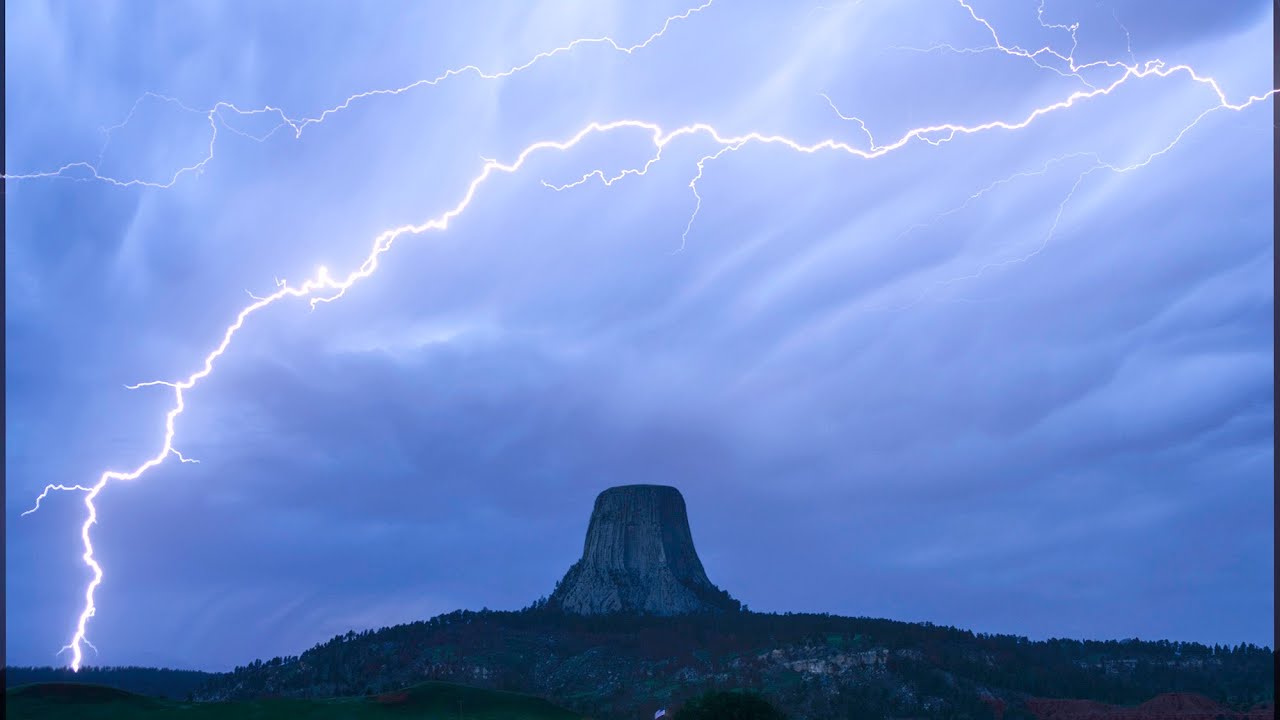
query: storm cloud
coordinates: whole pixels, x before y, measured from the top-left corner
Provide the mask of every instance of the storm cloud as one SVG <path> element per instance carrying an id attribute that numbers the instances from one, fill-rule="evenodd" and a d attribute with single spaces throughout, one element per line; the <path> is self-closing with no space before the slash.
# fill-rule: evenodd
<path id="1" fill-rule="evenodd" d="M 707 575 L 754 609 L 878 616 L 1029 635 L 1270 643 L 1273 635 L 1273 251 L 1272 103 L 1209 114 L 1147 167 L 1116 173 L 1162 149 L 1218 98 L 1179 75 L 1145 79 L 1019 130 L 916 143 L 874 160 L 750 145 L 704 165 L 698 216 L 689 183 L 714 145 L 703 136 L 677 140 L 644 176 L 553 191 L 598 167 L 608 174 L 643 164 L 654 150 L 644 131 L 620 131 L 490 180 L 447 231 L 400 239 L 376 275 L 333 304 L 281 303 L 255 316 L 206 382 L 190 392 L 175 446 L 200 464 L 173 464 L 103 491 L 94 539 L 105 569 L 87 662 L 223 669 L 259 657 L 296 653 L 337 633 L 420 619 L 460 607 L 516 609 L 547 593 L 579 552 L 594 495 L 610 485 L 651 481 L 681 488 Z M 590 44 L 497 82 L 464 75 L 412 92 L 362 101 L 295 137 L 285 130 L 260 143 L 239 134 L 270 130 L 264 118 L 228 117 L 212 163 L 165 191 L 66 180 L 9 181 L 6 190 L 6 585 L 9 664 L 48 664 L 70 637 L 87 574 L 79 559 L 80 496 L 52 496 L 38 514 L 19 517 L 46 482 L 88 483 L 104 469 L 131 467 L 157 450 L 169 391 L 123 385 L 190 374 L 249 296 L 316 270 L 354 268 L 382 229 L 431 217 L 454 205 L 487 157 L 507 160 L 533 140 L 568 137 L 588 122 L 625 118 L 866 143 L 858 124 L 838 118 L 821 93 L 885 142 L 920 124 L 1014 119 L 1083 87 L 1078 80 L 999 53 L 917 52 L 942 43 L 977 49 L 991 41 L 956 2 L 863 2 L 807 6 L 718 2 L 630 56 Z M 399 86 L 467 63 L 500 70 L 580 36 L 640 42 L 683 6 L 671 3 L 509 3 L 474 14 L 413 4 L 315 5 L 303 23 L 284 5 L 6 4 L 6 173 L 23 173 L 99 156 L 105 135 L 150 90 L 203 109 L 222 99 L 312 116 L 363 89 Z M 1085 8 L 1049 1 L 1047 22 L 1081 21 L 1079 56 L 1191 61 L 1236 100 L 1268 90 L 1272 16 L 1267 3 L 1216 4 L 1111 2 Z M 199 159 L 208 144 L 205 119 L 151 96 L 102 151 L 103 166 L 121 175 L 156 178 Z M 1070 46 L 1069 36 L 1037 26 L 1034 3 L 974 2 L 1019 44 Z"/>

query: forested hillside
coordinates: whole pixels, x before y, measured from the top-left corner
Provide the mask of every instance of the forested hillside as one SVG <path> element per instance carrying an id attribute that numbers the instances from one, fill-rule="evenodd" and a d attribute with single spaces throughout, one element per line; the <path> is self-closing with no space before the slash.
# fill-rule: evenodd
<path id="1" fill-rule="evenodd" d="M 521 612 L 459 611 L 421 622 L 338 636 L 297 656 L 259 661 L 212 679 L 197 695 L 210 699 L 280 696 L 310 697 L 384 692 L 431 678 L 540 695 L 595 717 L 633 717 L 637 709 L 676 703 L 706 689 L 721 687 L 756 687 L 796 717 L 989 717 L 998 706 L 1010 717 L 1028 713 L 1028 698 L 1077 698 L 1133 707 L 1165 692 L 1198 693 L 1237 711 L 1274 701 L 1273 651 L 1246 644 L 1230 647 L 1171 642 L 1050 640 L 1034 642 L 1021 637 L 977 634 L 949 627 L 827 615 L 737 613 L 672 617 L 567 615 L 536 606 Z"/>

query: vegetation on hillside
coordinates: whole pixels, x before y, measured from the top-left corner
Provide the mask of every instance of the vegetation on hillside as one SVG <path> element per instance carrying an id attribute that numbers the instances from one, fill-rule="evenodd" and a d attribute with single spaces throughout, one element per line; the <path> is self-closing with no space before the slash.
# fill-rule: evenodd
<path id="1" fill-rule="evenodd" d="M 558 707 L 543 699 L 444 683 L 428 683 L 387 695 L 349 698 L 305 699 L 264 699 L 203 703 L 182 702 L 152 698 L 94 685 L 62 683 L 41 683 L 12 688 L 6 691 L 5 717 L 10 720 L 278 720 L 386 720 L 409 717 L 428 717 L 452 720 L 582 720 L 581 716 Z"/>
<path id="2" fill-rule="evenodd" d="M 1271 650 L 1247 644 L 1229 647 L 1174 642 L 1033 640 L 1015 636 L 978 634 L 950 627 L 828 615 L 737 613 L 674 617 L 566 615 L 539 604 L 520 612 L 459 611 L 421 622 L 338 636 L 299 655 L 256 662 L 211 680 L 198 694 L 204 698 L 310 697 L 387 692 L 428 678 L 541 695 L 596 718 L 635 717 L 636 709 L 675 705 L 708 690 L 753 687 L 795 717 L 915 717 L 992 718 L 992 702 L 1003 703 L 1014 717 L 1027 697 L 1080 698 L 1132 706 L 1165 692 L 1194 692 L 1239 710 L 1274 699 L 1274 658 Z"/>
<path id="3" fill-rule="evenodd" d="M 672 720 L 786 720 L 786 716 L 759 693 L 736 691 L 710 691 L 692 699 L 683 705 Z"/>

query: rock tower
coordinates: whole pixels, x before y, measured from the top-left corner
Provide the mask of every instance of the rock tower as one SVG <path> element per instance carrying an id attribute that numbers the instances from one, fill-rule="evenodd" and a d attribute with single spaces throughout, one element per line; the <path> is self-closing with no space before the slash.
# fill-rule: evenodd
<path id="1" fill-rule="evenodd" d="M 741 604 L 709 581 L 694 547 L 683 497 L 675 487 L 654 485 L 629 485 L 606 489 L 597 497 L 589 523 L 582 558 L 570 568 L 548 600 L 548 606 L 567 612 L 586 615 L 618 612 L 659 615 L 674 615 L 736 611 Z"/>

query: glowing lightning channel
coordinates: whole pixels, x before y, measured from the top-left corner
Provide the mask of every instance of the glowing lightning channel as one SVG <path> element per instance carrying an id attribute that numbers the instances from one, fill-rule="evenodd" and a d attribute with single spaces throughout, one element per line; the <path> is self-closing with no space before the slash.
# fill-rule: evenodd
<path id="1" fill-rule="evenodd" d="M 897 48 L 925 52 L 943 49 L 957 53 L 974 53 L 997 52 L 1013 57 L 1029 59 L 1038 66 L 1066 77 L 1074 77 L 1093 90 L 1089 95 L 1106 94 L 1130 78 L 1154 74 L 1163 77 L 1181 70 L 1187 72 L 1194 81 L 1210 86 L 1218 98 L 1219 104 L 1204 110 L 1178 132 L 1170 142 L 1141 160 L 1126 166 L 1119 166 L 1104 161 L 1095 153 L 1074 153 L 1050 160 L 1039 171 L 1021 172 L 995 182 L 967 198 L 961 205 L 939 215 L 934 221 L 963 209 L 986 193 L 1017 178 L 1043 174 L 1052 165 L 1073 157 L 1092 156 L 1095 164 L 1082 171 L 1061 203 L 1051 226 L 1035 249 L 1023 256 L 985 264 L 971 274 L 938 281 L 933 286 L 925 288 L 917 298 L 895 310 L 909 309 L 925 299 L 936 288 L 978 278 L 990 270 L 1027 262 L 1044 251 L 1054 236 L 1068 204 L 1087 176 L 1101 169 L 1115 173 L 1127 173 L 1147 166 L 1157 158 L 1172 150 L 1190 130 L 1208 115 L 1224 109 L 1239 111 L 1275 95 L 1280 89 L 1274 89 L 1257 96 L 1251 96 L 1241 103 L 1233 104 L 1228 101 L 1224 92 L 1214 79 L 1200 76 L 1189 66 L 1181 65 L 1164 69 L 1164 62 L 1158 59 L 1147 61 L 1141 70 L 1132 50 L 1132 36 L 1113 9 L 1113 18 L 1124 33 L 1130 66 L 1118 61 L 1100 60 L 1081 64 L 1076 61 L 1079 23 L 1065 24 L 1047 23 L 1044 18 L 1045 0 L 1041 0 L 1037 8 L 1037 21 L 1044 29 L 1066 31 L 1072 39 L 1071 49 L 1065 56 L 1047 45 L 1033 52 L 1016 45 L 1005 45 L 993 25 L 977 13 L 967 0 L 956 0 L 974 20 L 985 27 L 995 42 L 994 46 L 979 48 L 956 48 L 948 43 L 925 48 Z M 1094 67 L 1125 68 L 1125 74 L 1108 88 L 1100 89 L 1088 82 L 1080 73 Z M 857 117 L 845 115 L 825 92 L 820 94 L 840 119 L 857 123 L 875 149 L 875 141 L 866 123 Z M 1041 63 L 1038 58 L 1045 54 L 1066 63 L 1067 71 Z M 899 239 L 927 225 L 918 223 L 899 234 Z M 953 133 L 936 142 L 923 138 L 934 145 L 954 138 Z"/>
<path id="2" fill-rule="evenodd" d="M 33 513 L 39 510 L 41 501 L 52 491 L 79 491 L 90 492 L 92 488 L 79 485 L 48 484 L 44 489 L 37 497 L 32 508 L 22 513 L 21 516 L 25 516 Z"/>
<path id="3" fill-rule="evenodd" d="M 485 80 L 503 79 L 529 69 L 543 60 L 571 52 L 580 46 L 604 45 L 619 53 L 629 55 L 646 48 L 664 35 L 672 25 L 708 8 L 716 0 L 706 0 L 702 4 L 666 18 L 661 27 L 642 41 L 628 46 L 622 45 L 610 36 L 576 39 L 564 45 L 538 53 L 525 62 L 500 71 L 486 71 L 473 64 L 449 69 L 433 78 L 419 80 L 397 88 L 369 90 L 351 95 L 337 105 L 322 111 L 318 116 L 305 118 L 290 118 L 282 108 L 268 105 L 255 109 L 241 109 L 231 102 L 220 101 L 207 111 L 197 110 L 172 97 L 148 91 L 138 98 L 124 120 L 114 126 L 101 129 L 107 136 L 95 163 L 83 161 L 68 163 L 54 170 L 21 174 L 0 173 L 0 179 L 21 180 L 63 177 L 73 170 L 88 170 L 92 176 L 81 180 L 98 180 L 121 188 L 137 186 L 164 189 L 173 187 L 183 175 L 201 172 L 213 160 L 219 124 L 234 133 L 262 143 L 284 127 L 291 128 L 297 140 L 308 126 L 320 124 L 331 115 L 343 111 L 358 101 L 377 96 L 396 96 L 421 87 L 434 86 L 452 77 L 470 74 Z M 167 181 L 159 182 L 137 179 L 123 180 L 98 172 L 113 132 L 127 125 L 137 111 L 141 101 L 149 97 L 171 103 L 190 113 L 205 116 L 211 130 L 205 155 L 198 162 L 178 169 Z M 281 120 L 273 129 L 259 137 L 229 126 L 220 114 L 224 111 L 236 116 L 275 115 Z"/>
<path id="4" fill-rule="evenodd" d="M 1083 76 L 1083 71 L 1095 68 L 1125 68 L 1138 66 L 1132 48 L 1132 37 L 1113 9 L 1112 14 L 1117 24 L 1126 35 L 1126 49 L 1131 65 L 1112 60 L 1099 60 L 1086 63 L 1078 63 L 1075 56 L 1078 45 L 1078 35 L 1079 23 L 1066 24 L 1045 22 L 1045 1 L 1041 0 L 1037 8 L 1037 21 L 1043 29 L 1065 31 L 1071 37 L 1071 50 L 1065 55 L 1047 45 L 1032 52 L 1018 45 L 1005 45 L 993 25 L 983 17 L 965 0 L 956 0 L 968 13 L 974 21 L 980 24 L 987 30 L 995 44 L 990 46 L 974 48 L 958 48 L 948 43 L 940 43 L 924 48 L 899 46 L 894 49 L 918 52 L 928 52 L 945 51 L 958 54 L 978 54 L 996 52 L 1028 60 L 1042 69 L 1050 71 L 1064 78 L 1073 78 L 1088 88 L 1097 89 L 1095 85 Z M 1049 64 L 1055 61 L 1065 63 L 1065 69 Z"/>
<path id="5" fill-rule="evenodd" d="M 697 182 L 702 179 L 706 163 L 717 159 L 725 153 L 735 151 L 742 147 L 742 142 L 731 145 L 726 145 L 714 154 L 706 155 L 700 158 L 697 163 L 697 173 L 690 181 L 688 186 L 695 198 L 695 207 L 687 222 L 686 227 L 681 236 L 681 246 L 674 252 L 679 253 L 685 249 L 688 235 L 701 208 L 702 198 L 697 189 Z"/>
<path id="6" fill-rule="evenodd" d="M 660 158 L 664 147 L 685 136 L 705 135 L 721 147 L 718 152 L 702 157 L 690 186 L 696 198 L 694 218 L 702 204 L 695 184 L 701 178 L 705 163 L 750 144 L 780 145 L 799 153 L 837 152 L 867 160 L 878 158 L 918 140 L 936 145 L 963 135 L 1023 129 L 1040 118 L 1096 97 L 1108 95 L 1129 80 L 1183 74 L 1212 89 L 1220 102 L 1197 117 L 1170 144 L 1139 163 L 1125 167 L 1100 163 L 1077 178 L 1072 194 L 1088 173 L 1103 168 L 1123 173 L 1141 167 L 1173 147 L 1202 117 L 1221 109 L 1239 111 L 1274 96 L 1275 89 L 1232 104 L 1214 79 L 1201 76 L 1188 65 L 1165 66 L 1159 59 L 1129 66 L 1105 60 L 1078 66 L 1072 57 L 1046 48 L 1032 52 L 1004 46 L 993 28 L 963 0 L 957 0 L 977 21 L 987 26 L 1000 48 L 1010 54 L 1035 59 L 1044 54 L 1064 60 L 1074 73 L 1091 66 L 1124 67 L 1124 75 L 1107 85 L 1074 92 L 1063 100 L 1036 108 L 1018 120 L 994 120 L 976 125 L 941 124 L 910 129 L 892 143 L 878 146 L 865 124 L 861 125 L 871 144 L 865 149 L 831 138 L 807 144 L 785 136 L 755 132 L 727 136 L 706 123 L 689 124 L 667 131 L 655 123 L 634 119 L 590 123 L 564 140 L 541 140 L 528 145 L 508 164 L 487 158 L 454 207 L 424 222 L 390 228 L 377 235 L 363 263 L 339 280 L 321 266 L 315 275 L 296 287 L 278 279 L 276 291 L 242 308 L 197 371 L 180 381 L 153 381 L 127 386 L 132 389 L 162 385 L 173 390 L 175 403 L 165 415 L 163 441 L 157 453 L 131 471 L 105 471 L 93 486 L 48 486 L 42 498 L 51 490 L 85 491 L 84 503 L 89 513 L 81 528 L 83 559 L 93 575 L 84 592 L 85 603 L 70 644 L 72 670 L 79 670 L 83 657 L 81 645 L 91 645 L 86 638 L 87 623 L 96 613 L 94 598 L 104 573 L 95 557 L 90 532 L 98 517 L 94 500 L 110 481 L 134 481 L 172 455 L 184 462 L 192 462 L 174 448 L 175 422 L 185 409 L 185 393 L 212 373 L 215 363 L 228 349 L 233 339 L 251 316 L 271 305 L 288 298 L 306 298 L 312 311 L 320 304 L 339 300 L 351 286 L 375 273 L 381 258 L 400 237 L 444 230 L 469 207 L 482 184 L 496 174 L 516 174 L 533 155 L 547 151 L 566 152 L 578 146 L 587 136 L 635 129 L 648 135 L 656 153 L 644 166 L 607 178 L 602 171 L 588 172 L 580 181 L 554 189 L 569 188 L 596 177 L 607 185 L 627 175 L 641 175 Z M 582 40 L 575 43 L 607 42 L 625 53 L 640 48 L 662 34 L 670 24 L 708 6 L 710 2 L 668 20 L 662 29 L 641 44 L 624 49 L 609 39 Z M 376 94 L 398 94 L 394 91 L 374 91 L 349 98 L 348 102 L 311 120 L 318 122 L 358 98 Z M 513 73 L 542 58 L 568 50 L 556 49 L 501 75 Z M 1071 195 L 1067 194 L 1055 218 L 1051 236 Z M 298 134 L 309 122 L 288 122 Z"/>

